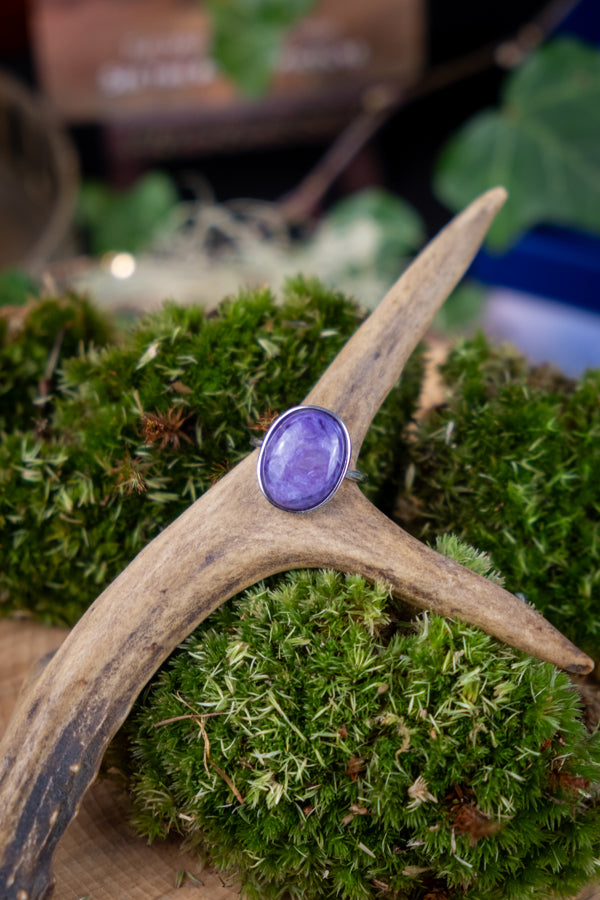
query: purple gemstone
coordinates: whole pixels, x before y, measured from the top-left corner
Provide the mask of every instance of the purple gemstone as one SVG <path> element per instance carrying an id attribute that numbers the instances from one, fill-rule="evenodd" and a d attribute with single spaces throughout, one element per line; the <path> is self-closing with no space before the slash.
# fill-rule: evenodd
<path id="1" fill-rule="evenodd" d="M 346 474 L 351 452 L 350 441 L 347 430 L 339 418 L 325 409 L 309 406 L 301 406 L 289 410 L 277 419 L 268 432 L 263 443 L 258 463 L 258 478 L 262 491 L 270 502 L 283 509 L 295 512 L 305 512 L 320 506 L 334 494 Z"/>

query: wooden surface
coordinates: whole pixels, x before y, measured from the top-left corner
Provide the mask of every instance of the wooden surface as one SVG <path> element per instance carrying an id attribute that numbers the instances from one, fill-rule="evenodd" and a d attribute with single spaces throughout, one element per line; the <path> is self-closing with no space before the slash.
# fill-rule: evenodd
<path id="1" fill-rule="evenodd" d="M 0 890 L 3 900 L 45 900 L 51 894 L 53 856 L 59 840 L 96 775 L 105 750 L 142 688 L 166 657 L 209 613 L 233 594 L 271 574 L 299 567 L 328 567 L 360 573 L 420 607 L 467 620 L 512 645 L 574 672 L 589 672 L 593 663 L 530 607 L 507 592 L 420 544 L 371 505 L 355 484 L 345 482 L 330 503 L 302 517 L 272 507 L 257 488 L 255 451 L 212 487 L 145 548 L 89 608 L 36 680 L 29 683 L 0 745 Z M 481 196 L 428 245 L 339 354 L 307 397 L 307 402 L 328 407 L 346 422 L 357 455 L 371 420 L 439 308 L 468 267 L 506 194 L 500 187 Z"/>

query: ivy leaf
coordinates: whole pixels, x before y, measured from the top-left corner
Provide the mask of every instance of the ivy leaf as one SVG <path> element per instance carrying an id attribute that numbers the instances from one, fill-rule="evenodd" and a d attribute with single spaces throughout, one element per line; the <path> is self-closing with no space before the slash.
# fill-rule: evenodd
<path id="1" fill-rule="evenodd" d="M 447 335 L 454 335 L 463 334 L 474 326 L 478 325 L 486 299 L 486 292 L 481 285 L 468 279 L 463 279 L 451 294 L 435 316 L 434 323 L 435 328 Z"/>
<path id="2" fill-rule="evenodd" d="M 600 52 L 572 39 L 561 39 L 548 44 L 537 52 L 506 81 L 501 109 L 482 112 L 469 122 L 447 145 L 439 161 L 435 183 L 437 194 L 453 210 L 462 209 L 476 194 L 501 183 L 509 191 L 509 200 L 496 219 L 488 237 L 490 246 L 501 249 L 514 242 L 525 230 L 539 223 L 565 225 L 600 233 Z"/>
<path id="3" fill-rule="evenodd" d="M 214 29 L 212 51 L 215 61 L 222 71 L 234 81 L 242 92 L 250 96 L 258 96 L 266 90 L 272 72 L 276 65 L 281 44 L 287 29 L 312 9 L 316 0 L 209 0 L 206 4 L 212 19 Z"/>
<path id="4" fill-rule="evenodd" d="M 419 214 L 407 203 L 390 192 L 376 188 L 369 188 L 355 193 L 337 202 L 320 221 L 311 236 L 300 248 L 296 261 L 299 271 L 313 271 L 326 283 L 359 297 L 366 308 L 373 308 L 397 278 L 424 239 L 425 229 Z"/>
<path id="5" fill-rule="evenodd" d="M 79 223 L 87 232 L 92 253 L 99 255 L 106 252 L 115 251 L 137 252 L 144 249 L 159 230 L 163 229 L 179 199 L 175 185 L 168 175 L 159 171 L 150 171 L 138 180 L 129 191 L 121 192 L 94 181 L 84 183 L 79 197 L 77 214 Z"/>
<path id="6" fill-rule="evenodd" d="M 412 256 L 425 239 L 425 231 L 422 219 L 412 206 L 390 192 L 375 188 L 369 188 L 357 192 L 335 204 L 325 218 L 321 230 L 317 234 L 317 240 L 321 240 L 328 230 L 341 241 L 343 246 L 352 247 L 355 239 L 367 236 L 364 231 L 365 225 L 371 230 L 370 239 L 363 241 L 369 264 L 375 265 L 378 271 L 391 279 L 395 279 L 407 257 Z M 361 266 L 367 262 L 355 249 L 349 254 L 350 265 Z"/>
<path id="7" fill-rule="evenodd" d="M 38 289 L 33 279 L 23 270 L 10 268 L 0 272 L 0 307 L 6 304 L 24 306 L 27 301 L 33 296 L 37 296 Z"/>
<path id="8" fill-rule="evenodd" d="M 375 188 L 368 188 L 353 194 L 337 203 L 329 212 L 327 220 L 332 227 L 342 230 L 353 226 L 356 221 L 365 219 L 373 222 L 379 230 L 381 251 L 387 256 L 393 254 L 396 258 L 414 253 L 423 241 L 425 236 L 423 223 L 417 212 L 407 203 L 390 192 Z"/>

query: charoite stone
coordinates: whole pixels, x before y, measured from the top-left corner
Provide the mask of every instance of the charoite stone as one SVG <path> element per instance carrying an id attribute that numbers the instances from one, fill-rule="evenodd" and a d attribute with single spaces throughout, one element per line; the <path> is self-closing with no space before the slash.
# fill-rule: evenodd
<path id="1" fill-rule="evenodd" d="M 274 422 L 263 441 L 258 463 L 258 478 L 261 489 L 269 501 L 280 508 L 294 512 L 307 512 L 323 504 L 335 493 L 347 471 L 351 453 L 350 439 L 346 428 L 338 417 L 323 408 L 311 406 L 299 406 L 287 411 Z"/>

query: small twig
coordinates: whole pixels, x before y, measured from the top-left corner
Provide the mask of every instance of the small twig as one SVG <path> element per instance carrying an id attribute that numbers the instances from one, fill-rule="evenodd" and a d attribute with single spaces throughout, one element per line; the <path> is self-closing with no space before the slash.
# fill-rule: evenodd
<path id="1" fill-rule="evenodd" d="M 207 718 L 224 714 L 224 710 L 220 712 L 217 712 L 201 714 L 188 714 L 177 716 L 162 720 L 153 724 L 153 727 L 156 728 L 179 721 L 190 720 L 198 721 L 200 717 Z"/>
<path id="2" fill-rule="evenodd" d="M 317 164 L 301 182 L 299 186 L 283 197 L 278 204 L 280 210 L 287 221 L 293 224 L 303 222 L 312 215 L 325 194 L 354 158 L 387 120 L 393 111 L 398 108 L 405 96 L 404 92 L 381 85 L 366 92 L 363 97 L 363 108 L 359 114 L 341 133 L 328 149 Z"/>
<path id="3" fill-rule="evenodd" d="M 188 719 L 194 721 L 198 726 L 204 742 L 204 756 L 203 761 L 206 774 L 211 775 L 207 764 L 208 762 L 216 772 L 226 783 L 240 804 L 244 804 L 243 797 L 231 779 L 224 770 L 219 767 L 211 758 L 210 753 L 210 742 L 204 724 L 204 720 L 210 717 L 224 714 L 224 711 L 209 713 L 201 713 L 196 710 L 178 693 L 176 695 L 178 700 L 191 710 L 191 714 L 187 714 L 170 718 L 154 724 L 155 728 L 169 723 Z"/>
<path id="4" fill-rule="evenodd" d="M 243 798 L 239 791 L 235 786 L 232 780 L 223 769 L 222 769 L 210 758 L 210 742 L 204 726 L 204 722 L 201 718 L 198 723 L 204 743 L 204 765 L 207 775 L 210 774 L 207 764 L 207 760 L 217 773 L 226 783 L 230 789 L 234 794 L 240 805 L 244 804 Z"/>

